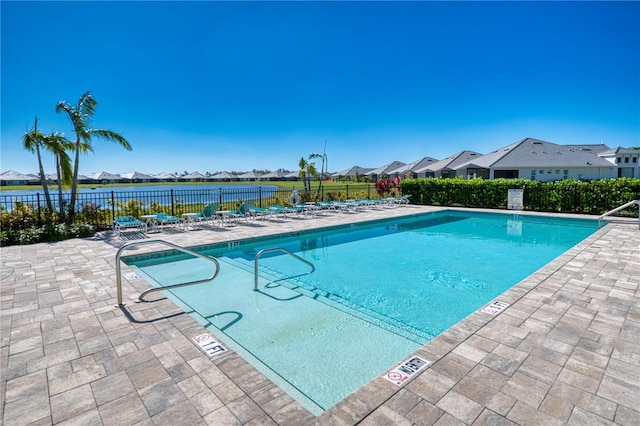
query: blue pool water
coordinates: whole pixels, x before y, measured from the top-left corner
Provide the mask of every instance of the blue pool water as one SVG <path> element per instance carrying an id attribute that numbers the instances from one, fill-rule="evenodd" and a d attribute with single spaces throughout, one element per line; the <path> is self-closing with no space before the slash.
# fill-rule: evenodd
<path id="1" fill-rule="evenodd" d="M 315 414 L 329 408 L 373 378 L 387 371 L 427 342 L 487 303 L 597 230 L 597 221 L 504 214 L 446 211 L 409 217 L 245 241 L 234 244 L 215 245 L 199 250 L 217 258 L 221 264 L 220 276 L 212 283 L 176 289 L 166 293 L 224 343 L 233 348 Z M 211 263 L 181 255 L 128 258 L 127 263 L 156 286 L 203 278 L 211 273 Z M 258 250 L 282 247 L 313 263 L 317 269 L 309 275 L 309 266 L 280 252 L 266 254 L 260 258 L 259 292 L 253 292 L 253 262 Z"/>

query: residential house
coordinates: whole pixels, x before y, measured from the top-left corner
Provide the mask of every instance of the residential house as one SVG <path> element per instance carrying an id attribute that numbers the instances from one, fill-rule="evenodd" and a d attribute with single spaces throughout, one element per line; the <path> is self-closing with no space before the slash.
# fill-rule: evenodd
<path id="1" fill-rule="evenodd" d="M 607 160 L 617 166 L 617 173 L 616 177 L 640 178 L 640 149 L 632 149 L 617 147 L 616 148 L 603 151 L 597 153 L 598 156 Z"/>
<path id="2" fill-rule="evenodd" d="M 87 175 L 89 181 L 88 183 L 118 183 L 122 181 L 121 175 L 103 171 L 101 172 L 95 173 Z M 80 182 L 80 178 L 78 178 L 79 183 L 86 183 L 84 182 Z"/>
<path id="3" fill-rule="evenodd" d="M 483 178 L 487 179 L 502 178 L 521 178 L 542 181 L 549 181 L 565 179 L 590 180 L 609 178 L 615 177 L 617 173 L 615 165 L 596 154 L 598 145 L 593 145 L 591 150 L 584 146 L 580 148 L 556 144 L 531 138 L 526 138 L 485 155 L 480 156 L 456 167 L 456 174 L 468 178 Z"/>
<path id="4" fill-rule="evenodd" d="M 158 174 L 151 175 L 156 181 L 161 182 L 173 182 L 177 181 L 177 177 L 176 175 L 169 172 L 162 172 Z"/>
<path id="5" fill-rule="evenodd" d="M 146 183 L 150 182 L 157 181 L 153 176 L 138 172 L 132 172 L 121 174 L 122 182 L 131 183 Z"/>
<path id="6" fill-rule="evenodd" d="M 239 175 L 239 176 L 236 177 L 241 181 L 246 181 L 253 182 L 259 180 L 262 175 L 260 173 L 256 173 L 256 172 L 251 171 Z"/>
<path id="7" fill-rule="evenodd" d="M 482 154 L 472 151 L 465 150 L 441 160 L 437 161 L 415 170 L 416 177 L 421 178 L 431 177 L 448 178 L 456 177 L 456 167 L 482 155 Z"/>
<path id="8" fill-rule="evenodd" d="M 386 174 L 390 177 L 395 178 L 395 177 L 406 178 L 409 176 L 413 178 L 417 177 L 417 171 L 425 168 L 434 163 L 438 161 L 438 160 L 432 157 L 424 157 L 390 171 Z"/>
<path id="9" fill-rule="evenodd" d="M 206 180 L 207 178 L 206 176 L 196 171 L 196 172 L 189 173 L 178 177 L 178 180 L 183 181 L 198 182 L 202 182 Z"/>
<path id="10" fill-rule="evenodd" d="M 399 161 L 394 161 L 384 165 L 377 168 L 371 170 L 365 173 L 365 176 L 368 176 L 370 180 L 374 182 L 378 180 L 383 176 L 389 176 L 389 173 L 401 167 L 406 165 L 406 163 Z"/>
<path id="11" fill-rule="evenodd" d="M 359 177 L 363 176 L 367 173 L 373 169 L 369 168 L 365 168 L 358 166 L 354 166 L 335 173 L 331 175 L 331 179 L 334 181 L 346 180 L 353 181 L 358 181 Z"/>
<path id="12" fill-rule="evenodd" d="M 32 174 L 25 174 L 11 170 L 0 174 L 0 185 L 4 186 L 9 185 L 18 185 L 39 184 L 41 179 L 37 176 Z"/>

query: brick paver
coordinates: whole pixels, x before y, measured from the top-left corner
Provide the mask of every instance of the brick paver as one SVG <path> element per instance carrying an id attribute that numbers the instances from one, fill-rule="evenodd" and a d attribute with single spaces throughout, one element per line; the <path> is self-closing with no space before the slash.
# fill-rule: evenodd
<path id="1" fill-rule="evenodd" d="M 126 241 L 107 232 L 92 238 L 26 246 L 1 247 L 0 302 L 0 416 L 3 425 L 53 424 L 326 425 L 368 425 L 603 424 L 640 425 L 640 234 L 637 221 L 617 221 L 605 227 L 499 297 L 511 306 L 495 317 L 477 311 L 416 352 L 434 364 L 400 388 L 380 376 L 317 418 L 232 351 L 210 359 L 189 338 L 206 331 L 167 299 L 149 297 L 153 302 L 137 304 L 132 302 L 147 285 L 142 279 L 123 280 L 126 309 L 116 308 L 115 253 Z M 223 229 L 203 229 L 187 232 L 173 231 L 152 235 L 185 246 L 190 246 L 330 225 L 437 210 L 432 207 L 409 206 L 352 213 L 330 213 L 313 218 L 243 224 Z"/>

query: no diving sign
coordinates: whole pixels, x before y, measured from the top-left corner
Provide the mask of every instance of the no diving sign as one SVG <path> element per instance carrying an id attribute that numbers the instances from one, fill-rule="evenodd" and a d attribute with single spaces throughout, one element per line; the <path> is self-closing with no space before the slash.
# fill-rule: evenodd
<path id="1" fill-rule="evenodd" d="M 205 333 L 198 336 L 193 337 L 192 340 L 196 343 L 211 357 L 217 355 L 226 351 L 226 349 L 219 343 L 208 333 Z"/>
<path id="2" fill-rule="evenodd" d="M 484 308 L 480 311 L 491 315 L 496 315 L 503 311 L 505 308 L 509 306 L 509 304 L 504 302 L 501 302 L 496 300 L 489 305 Z"/>
<path id="3" fill-rule="evenodd" d="M 398 386 L 400 386 L 421 370 L 431 365 L 431 362 L 424 359 L 418 356 L 414 356 L 384 375 L 385 378 Z"/>

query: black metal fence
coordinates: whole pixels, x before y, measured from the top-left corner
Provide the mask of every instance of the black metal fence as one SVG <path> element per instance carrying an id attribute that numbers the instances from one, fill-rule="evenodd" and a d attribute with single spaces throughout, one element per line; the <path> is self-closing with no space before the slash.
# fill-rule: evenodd
<path id="1" fill-rule="evenodd" d="M 192 190 L 186 189 L 178 189 L 120 192 L 116 191 L 104 192 L 78 192 L 75 204 L 74 223 L 88 223 L 100 229 L 110 228 L 116 215 L 127 215 L 138 216 L 163 212 L 175 215 L 200 212 L 208 203 L 220 203 L 222 210 L 236 209 L 243 201 L 254 201 L 258 207 L 267 207 L 271 205 L 285 205 L 290 204 L 291 189 L 267 185 L 248 188 L 236 188 L 230 187 Z M 3 214 L 11 212 L 35 215 L 37 224 L 42 225 L 45 220 L 45 215 L 48 210 L 44 193 L 35 193 L 27 195 L 0 195 L 0 210 Z M 332 185 L 329 190 L 314 188 L 307 193 L 299 190 L 302 201 L 322 201 L 343 200 L 351 198 L 374 198 L 378 197 L 373 184 L 359 184 L 338 186 Z M 54 210 L 60 211 L 60 202 L 66 212 L 70 201 L 70 193 L 64 193 L 61 202 L 57 191 L 51 191 L 50 196 Z"/>

